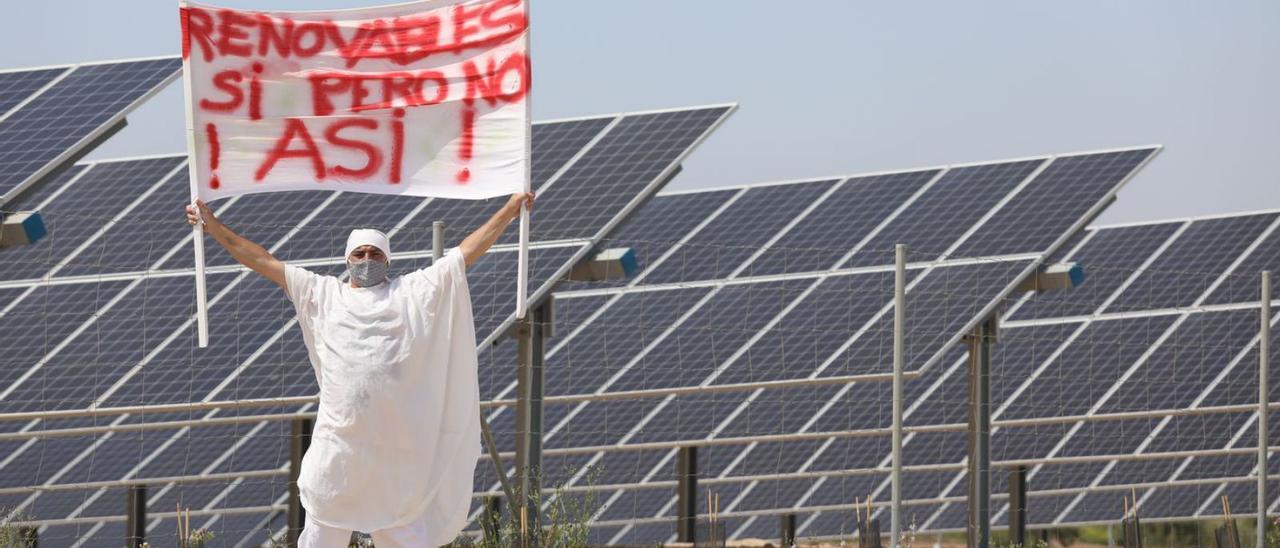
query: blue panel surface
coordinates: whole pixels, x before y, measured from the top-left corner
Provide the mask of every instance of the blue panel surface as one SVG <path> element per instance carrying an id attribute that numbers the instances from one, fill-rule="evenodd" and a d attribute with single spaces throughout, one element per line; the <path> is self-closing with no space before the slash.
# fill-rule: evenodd
<path id="1" fill-rule="evenodd" d="M 1067 259 L 1083 266 L 1086 276 L 1084 283 L 1065 291 L 1053 291 L 1034 296 L 1016 311 L 1011 319 L 1017 320 L 1093 314 L 1130 277 L 1137 274 L 1141 265 L 1175 233 L 1182 223 L 1162 223 L 1158 224 L 1095 230 L 1084 246 Z"/>
<path id="2" fill-rule="evenodd" d="M 0 73 L 0 116 L 8 112 L 22 102 L 31 98 L 34 93 L 51 82 L 60 75 L 67 73 L 71 69 L 67 67 L 58 67 L 56 68 L 25 70 Z"/>
<path id="3" fill-rule="evenodd" d="M 70 272 L 102 271 L 116 262 L 116 255 L 105 255 L 101 251 L 107 243 L 99 238 L 94 245 L 73 257 L 73 252 L 109 224 L 110 220 L 144 192 L 161 182 L 166 174 L 181 165 L 182 159 L 172 157 L 145 160 L 97 163 L 41 210 L 48 230 L 47 237 L 32 245 L 0 250 L 0 277 L 7 279 L 25 279 L 43 277 L 62 261 L 69 261 Z M 135 236 L 109 244 L 115 246 L 126 244 L 133 247 L 130 255 L 152 256 L 154 249 L 149 239 Z M 160 230 L 184 235 L 190 232 L 183 218 L 175 217 L 171 225 Z M 184 200 L 168 206 L 180 215 Z M 23 206 L 34 208 L 40 203 L 26 203 L 24 198 Z M 61 180 L 52 181 L 55 187 L 67 184 Z M 186 266 L 190 267 L 191 257 L 185 254 Z M 149 228 L 159 228 L 147 222 Z M 120 259 L 125 262 L 137 259 Z"/>
<path id="4" fill-rule="evenodd" d="M 1135 280 L 1106 310 L 1110 312 L 1158 309 L 1192 305 L 1276 219 L 1276 214 L 1261 214 L 1196 221 Z"/>
<path id="5" fill-rule="evenodd" d="M 152 60 L 111 63 L 78 66 L 68 75 L 0 123 L 0 171 L 4 176 L 0 183 L 0 203 L 13 198 L 14 191 L 60 156 L 75 151 L 81 140 L 101 129 L 115 116 L 177 74 L 181 67 L 181 60 L 176 57 Z"/>
<path id="6" fill-rule="evenodd" d="M 628 218 L 625 222 L 606 239 L 604 247 L 629 247 L 636 252 L 639 266 L 643 269 L 654 263 L 660 257 L 672 249 L 676 242 L 686 237 L 715 211 L 740 191 L 735 189 L 656 196 Z M 630 280 L 620 280 L 617 284 L 624 284 Z"/>
<path id="7" fill-rule="evenodd" d="M 836 182 L 831 180 L 813 182 L 766 186 L 749 190 L 729 207 L 679 247 L 678 251 L 659 266 L 646 272 L 645 283 L 666 283 L 725 278 L 739 268 L 753 254 L 761 250 L 767 241 L 795 219 Z"/>
<path id="8" fill-rule="evenodd" d="M 540 239 L 586 238 L 594 236 L 612 219 L 616 217 L 665 171 L 671 168 L 703 137 L 729 113 L 729 107 L 708 108 L 626 116 L 556 181 L 551 188 L 539 196 L 539 212 L 533 226 Z M 514 231 L 510 231 L 504 241 L 513 241 Z"/>
<path id="9" fill-rule="evenodd" d="M 1269 234 L 1239 265 L 1206 300 L 1206 304 L 1217 304 L 1251 302 L 1257 302 L 1260 298 L 1260 273 L 1264 271 L 1272 271 L 1273 297 L 1276 293 L 1275 287 L 1280 284 L 1276 279 L 1280 279 L 1280 229 Z"/>
<path id="10" fill-rule="evenodd" d="M 1156 316 L 1094 322 L 1084 329 L 1043 371 L 1029 389 L 1010 403 L 1002 418 L 1018 418 L 1084 414 L 1162 334 L 1174 319 L 1167 316 Z M 1038 368 L 1043 364 L 1034 364 L 1027 367 Z M 1064 390 L 1066 385 L 1074 386 L 1071 390 Z"/>
<path id="11" fill-rule="evenodd" d="M 881 222 L 938 174 L 939 170 L 916 171 L 850 178 L 808 216 L 779 240 L 771 250 L 754 260 L 744 275 L 763 275 L 825 270 L 834 267 L 838 261 Z"/>
<path id="12" fill-rule="evenodd" d="M 921 196 L 880 232 L 860 251 L 854 255 L 847 266 L 863 266 L 893 264 L 895 244 L 906 244 L 910 258 L 917 260 L 941 256 L 963 234 L 992 208 L 1030 175 L 1044 160 L 1024 161 L 953 168 L 942 176 L 925 195 Z"/>
<path id="13" fill-rule="evenodd" d="M 1050 251 L 1050 246 L 1071 231 L 1072 226 L 1084 221 L 1090 209 L 1097 207 L 1149 158 L 1157 151 L 1153 148 L 1062 157 L 1056 158 L 992 218 L 955 252 L 960 256 L 991 256 Z"/>

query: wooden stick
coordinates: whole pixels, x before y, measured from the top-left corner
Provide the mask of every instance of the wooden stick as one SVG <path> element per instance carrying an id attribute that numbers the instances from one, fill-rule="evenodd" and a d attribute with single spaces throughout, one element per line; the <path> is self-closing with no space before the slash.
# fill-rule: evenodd
<path id="1" fill-rule="evenodd" d="M 854 506 L 855 514 L 855 526 L 860 534 L 862 530 L 861 498 L 855 496 L 855 502 Z"/>
<path id="2" fill-rule="evenodd" d="M 1136 495 L 1136 488 L 1131 488 L 1132 498 L 1132 503 L 1133 517 L 1138 518 L 1138 508 L 1137 503 L 1138 501 Z"/>
<path id="3" fill-rule="evenodd" d="M 524 547 L 528 545 L 527 508 L 528 507 L 522 504 L 520 511 L 521 533 L 521 543 Z"/>
<path id="4" fill-rule="evenodd" d="M 717 528 L 720 520 L 719 515 L 720 508 L 719 501 L 719 494 L 716 492 L 715 497 L 716 516 L 717 522 Z M 718 527 L 717 530 L 718 533 Z"/>

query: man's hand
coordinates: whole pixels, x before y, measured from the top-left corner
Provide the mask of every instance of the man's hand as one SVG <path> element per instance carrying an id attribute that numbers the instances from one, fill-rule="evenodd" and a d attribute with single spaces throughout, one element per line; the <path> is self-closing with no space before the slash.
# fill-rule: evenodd
<path id="1" fill-rule="evenodd" d="M 520 207 L 525 207 L 531 212 L 533 208 L 535 195 L 532 191 L 525 193 L 516 193 L 512 195 L 502 209 L 502 214 L 506 215 L 509 222 L 520 217 Z"/>
<path id="2" fill-rule="evenodd" d="M 483 225 L 467 237 L 459 244 L 459 248 L 463 252 L 466 265 L 469 266 L 480 259 L 500 236 L 510 222 L 520 217 L 522 207 L 531 211 L 534 203 L 535 194 L 531 192 L 525 193 L 514 193 L 504 206 Z"/>
<path id="3" fill-rule="evenodd" d="M 194 205 L 188 204 L 186 208 L 188 223 L 196 227 L 202 219 L 204 221 L 206 233 L 211 226 L 216 226 L 221 224 L 212 211 L 202 200 L 197 199 Z"/>

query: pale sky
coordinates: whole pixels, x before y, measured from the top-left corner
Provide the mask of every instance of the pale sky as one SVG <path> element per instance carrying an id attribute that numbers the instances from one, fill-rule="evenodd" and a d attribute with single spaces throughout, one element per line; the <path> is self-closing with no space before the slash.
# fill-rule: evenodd
<path id="1" fill-rule="evenodd" d="M 534 113 L 540 119 L 725 102 L 739 102 L 740 110 L 693 155 L 669 188 L 690 188 L 917 167 L 1144 144 L 1165 144 L 1165 151 L 1130 184 L 1101 221 L 1120 222 L 1280 207 L 1280 3 L 1271 0 L 1205 1 L 928 1 L 906 2 L 699 0 L 533 0 Z M 171 54 L 180 51 L 175 0 L 6 2 L 0 68 Z M 130 117 L 130 125 L 91 158 L 184 151 L 181 86 L 175 83 Z M 372 4 L 355 0 L 222 0 L 222 6 L 262 9 L 321 9 Z"/>

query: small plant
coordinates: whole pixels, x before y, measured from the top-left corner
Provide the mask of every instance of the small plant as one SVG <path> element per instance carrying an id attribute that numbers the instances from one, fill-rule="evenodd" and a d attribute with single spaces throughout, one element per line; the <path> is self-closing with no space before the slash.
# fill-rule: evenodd
<path id="1" fill-rule="evenodd" d="M 1280 547 L 1280 516 L 1269 520 L 1265 533 L 1265 543 L 1268 548 Z"/>
<path id="2" fill-rule="evenodd" d="M 0 524 L 0 547 L 7 548 L 11 547 L 20 548 L 32 547 L 36 545 L 33 533 L 34 529 L 20 524 L 35 519 L 24 512 L 16 512 Z M 0 514 L 10 514 L 8 510 L 0 508 Z"/>
<path id="3" fill-rule="evenodd" d="M 1035 539 L 1026 544 L 1022 543 L 1016 543 L 998 544 L 999 548 L 1049 548 L 1049 544 L 1042 539 Z"/>
<path id="4" fill-rule="evenodd" d="M 266 540 L 263 544 L 271 548 L 287 548 L 287 545 L 283 538 L 285 534 L 276 535 L 269 527 L 264 526 L 263 531 L 266 536 Z"/>
<path id="5" fill-rule="evenodd" d="M 593 489 L 599 476 L 599 468 L 593 467 L 587 471 L 585 491 L 582 495 L 570 492 L 563 483 L 556 486 L 550 496 L 544 497 L 540 531 L 530 531 L 533 521 L 524 511 L 525 505 L 510 505 L 491 533 L 478 538 L 465 533 L 458 536 L 451 545 L 455 547 L 503 548 L 521 545 L 520 539 L 537 534 L 537 545 L 550 548 L 583 546 L 587 544 L 590 530 L 588 524 L 596 507 L 596 495 Z M 576 467 L 566 469 L 570 477 L 578 471 Z"/>
<path id="6" fill-rule="evenodd" d="M 193 531 L 190 527 L 190 508 L 184 509 L 179 506 L 177 511 L 178 533 L 178 544 L 179 548 L 204 548 L 206 544 L 214 538 L 214 532 L 201 528 Z"/>

